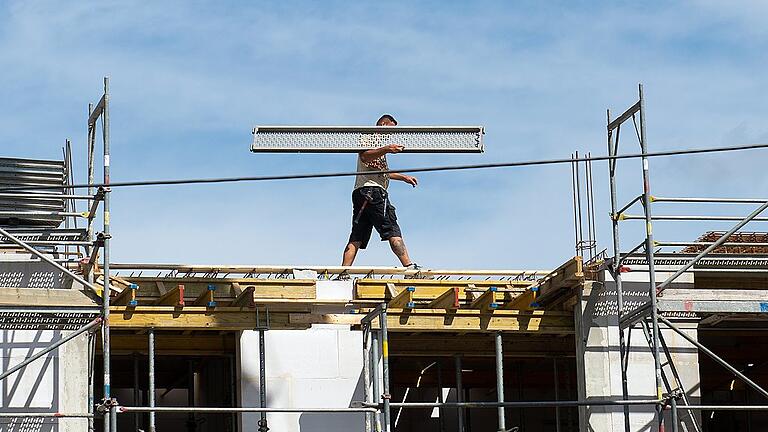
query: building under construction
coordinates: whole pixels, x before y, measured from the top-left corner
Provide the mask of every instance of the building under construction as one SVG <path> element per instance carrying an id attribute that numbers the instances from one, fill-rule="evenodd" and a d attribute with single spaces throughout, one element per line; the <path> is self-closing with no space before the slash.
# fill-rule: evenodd
<path id="1" fill-rule="evenodd" d="M 652 194 L 648 159 L 656 154 L 647 149 L 642 88 L 637 103 L 606 123 L 608 157 L 572 157 L 575 250 L 553 251 L 551 270 L 409 270 L 391 267 L 220 266 L 110 262 L 110 191 L 121 184 L 110 183 L 109 87 L 106 79 L 103 96 L 89 108 L 87 185 L 73 184 L 71 145 L 67 143 L 61 160 L 31 160 L 15 154 L 0 159 L 0 315 L 3 353 L 1 431 L 304 431 L 469 432 L 492 431 L 759 431 L 768 429 L 768 366 L 762 341 L 768 315 L 768 234 L 747 231 L 744 227 L 768 207 L 768 199 L 658 197 Z M 362 135 L 373 136 L 374 145 L 394 139 L 417 151 L 482 151 L 482 127 L 399 127 L 395 128 L 305 127 L 256 127 L 252 151 L 358 151 Z M 612 249 L 597 251 L 591 162 L 607 161 L 611 188 Z M 657 215 L 651 208 L 657 205 L 754 205 L 751 215 Z M 652 226 L 656 223 L 696 223 L 705 234 L 698 239 L 654 239 Z M 621 183 L 617 174 L 625 158 L 643 162 L 632 184 Z M 641 147 L 635 154 L 619 145 L 622 126 Z M 622 232 L 643 232 L 640 244 L 620 244 Z M 708 230 L 709 221 L 733 221 L 729 231 Z M 618 191 L 635 198 L 619 203 Z"/>

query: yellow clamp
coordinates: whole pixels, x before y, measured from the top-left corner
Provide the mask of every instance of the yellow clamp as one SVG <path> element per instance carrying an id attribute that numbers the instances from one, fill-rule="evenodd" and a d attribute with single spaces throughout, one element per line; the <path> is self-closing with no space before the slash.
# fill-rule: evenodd
<path id="1" fill-rule="evenodd" d="M 612 215 L 612 219 L 615 221 L 620 221 L 625 220 L 626 217 L 623 212 L 618 214 L 614 214 Z"/>
<path id="2" fill-rule="evenodd" d="M 90 212 L 86 211 L 79 214 L 84 218 L 88 218 L 90 216 Z"/>
<path id="3" fill-rule="evenodd" d="M 652 195 L 649 195 L 649 202 L 654 202 L 656 201 L 656 197 Z"/>

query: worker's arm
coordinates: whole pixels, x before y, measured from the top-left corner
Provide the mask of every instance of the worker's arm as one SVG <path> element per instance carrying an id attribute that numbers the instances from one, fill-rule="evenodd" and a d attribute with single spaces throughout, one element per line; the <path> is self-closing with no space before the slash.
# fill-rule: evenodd
<path id="1" fill-rule="evenodd" d="M 359 154 L 363 163 L 369 163 L 387 154 L 392 153 L 398 153 L 404 150 L 404 146 L 397 144 L 392 144 L 375 149 L 367 150 Z"/>
<path id="2" fill-rule="evenodd" d="M 411 185 L 415 188 L 418 183 L 418 181 L 416 177 L 408 175 L 406 175 L 398 173 L 390 173 L 388 177 L 392 180 L 397 180 L 402 181 Z"/>

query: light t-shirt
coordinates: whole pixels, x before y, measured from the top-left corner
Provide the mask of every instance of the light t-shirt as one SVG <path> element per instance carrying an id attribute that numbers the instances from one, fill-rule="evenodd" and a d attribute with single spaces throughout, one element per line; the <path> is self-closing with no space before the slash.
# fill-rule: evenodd
<path id="1" fill-rule="evenodd" d="M 375 186 L 380 187 L 386 190 L 389 183 L 389 174 L 372 174 L 368 175 L 364 174 L 362 175 L 357 175 L 354 189 L 370 186 Z M 380 157 L 367 163 L 362 161 L 361 155 L 358 155 L 357 164 L 357 172 L 389 170 L 385 154 Z M 374 149 L 382 147 L 388 143 L 390 137 L 386 134 L 375 134 L 365 134 L 361 136 L 360 140 L 363 147 Z"/>
<path id="2" fill-rule="evenodd" d="M 389 180 L 389 174 L 357 174 L 354 189 L 369 186 L 375 186 L 380 187 L 386 190 L 388 188 Z M 385 155 L 368 163 L 363 162 L 361 155 L 358 155 L 357 162 L 357 172 L 375 171 L 388 170 L 387 160 Z"/>

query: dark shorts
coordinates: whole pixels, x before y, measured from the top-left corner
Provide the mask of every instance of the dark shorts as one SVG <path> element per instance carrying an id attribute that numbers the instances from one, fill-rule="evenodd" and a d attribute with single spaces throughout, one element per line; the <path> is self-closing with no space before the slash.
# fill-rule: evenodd
<path id="1" fill-rule="evenodd" d="M 375 187 L 362 187 L 354 190 L 352 194 L 353 209 L 352 226 L 349 242 L 361 242 L 360 248 L 365 249 L 369 241 L 373 228 L 375 228 L 383 241 L 387 240 L 392 237 L 402 237 L 401 231 L 398 224 L 394 206 L 389 202 L 388 195 L 384 188 Z"/>

